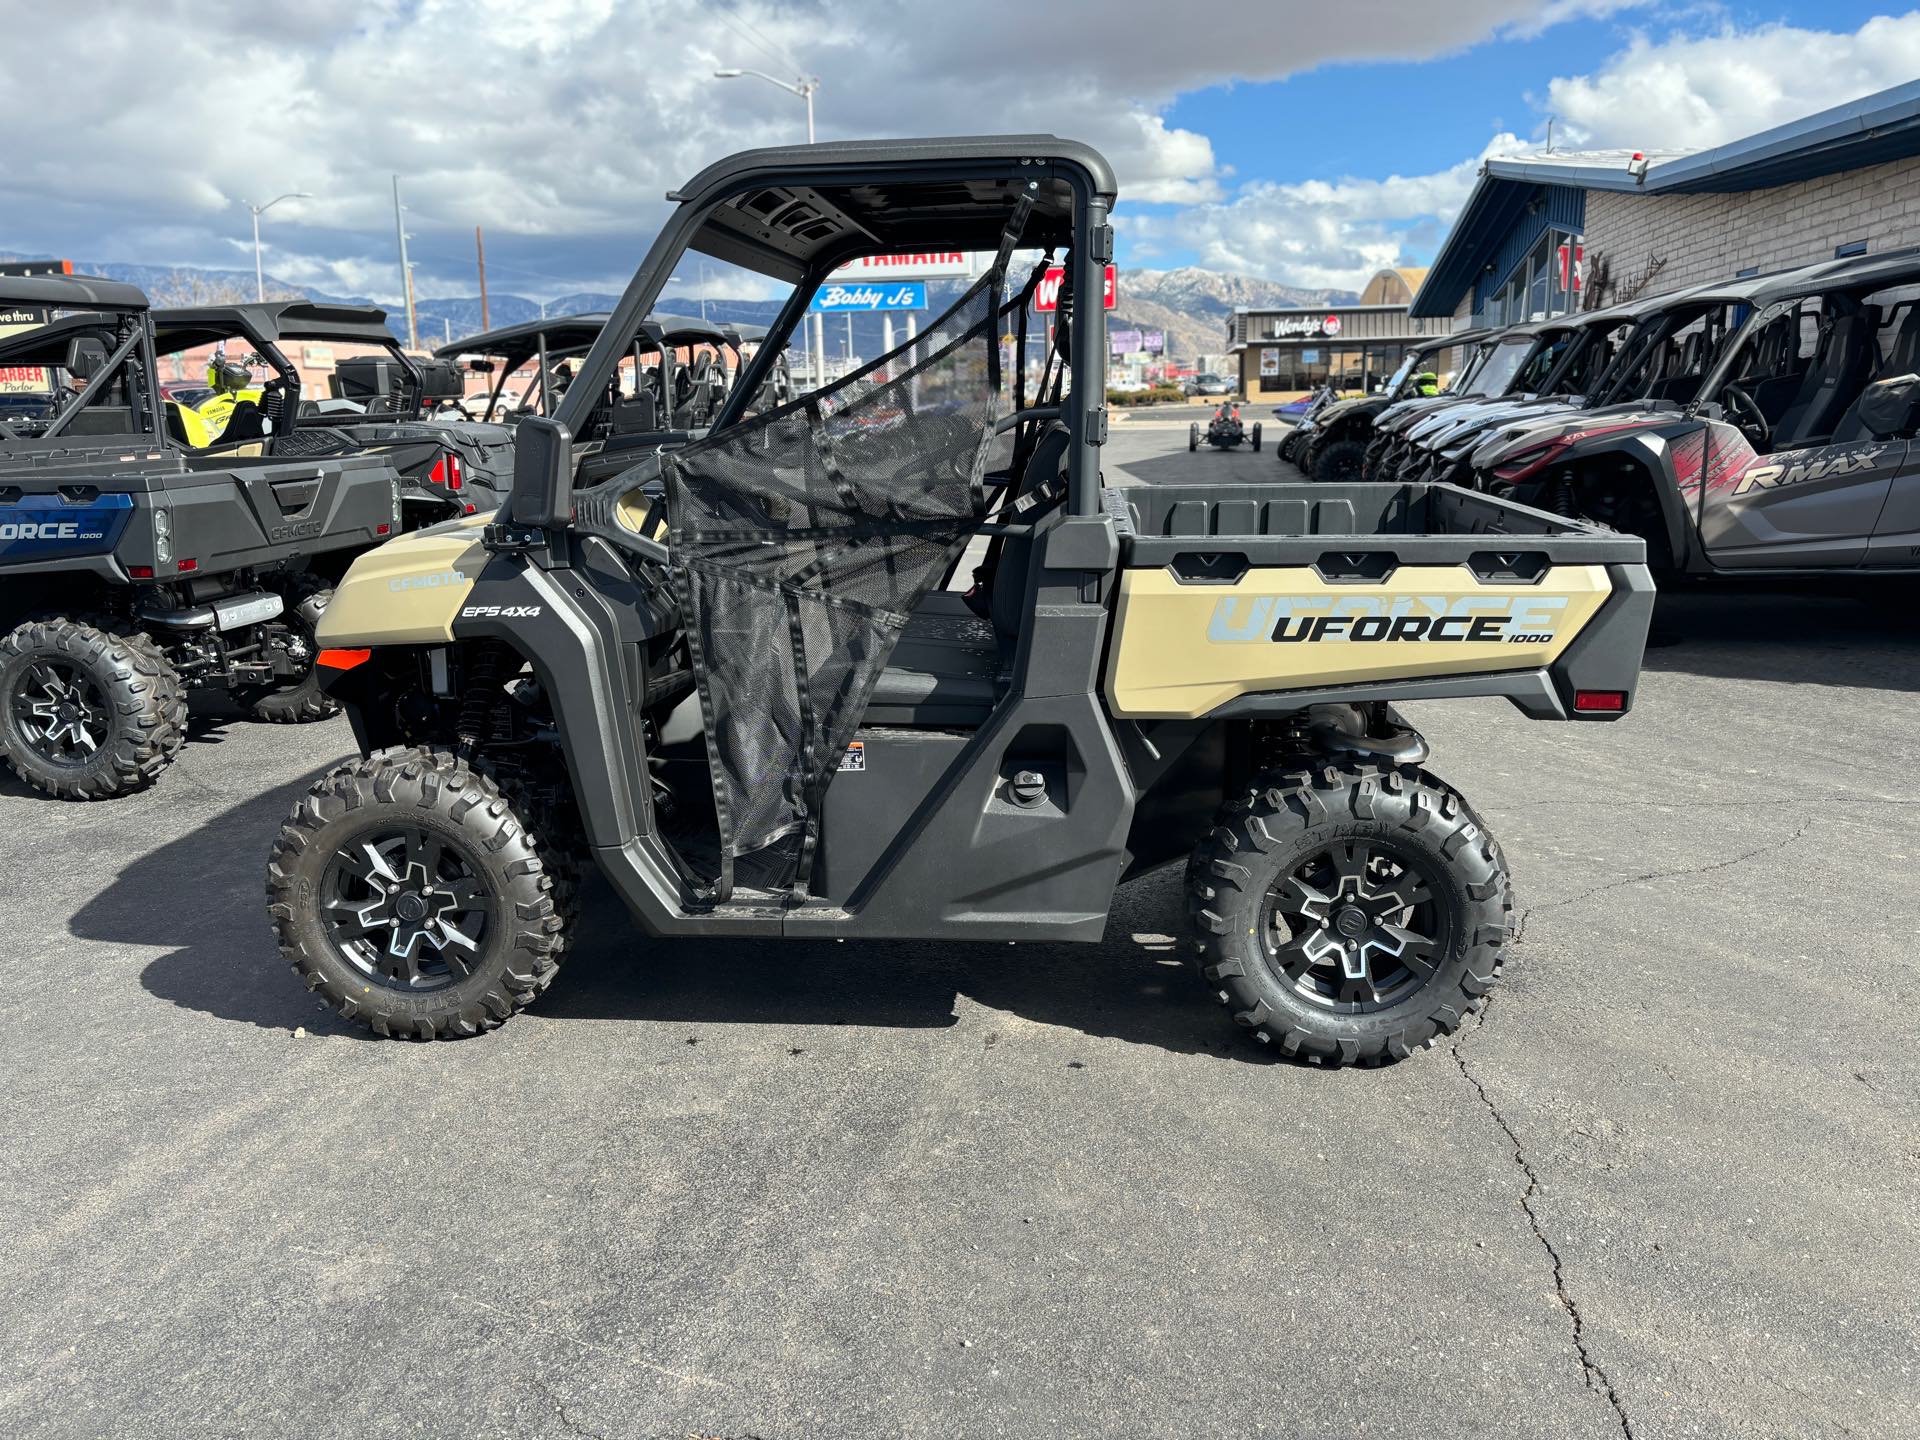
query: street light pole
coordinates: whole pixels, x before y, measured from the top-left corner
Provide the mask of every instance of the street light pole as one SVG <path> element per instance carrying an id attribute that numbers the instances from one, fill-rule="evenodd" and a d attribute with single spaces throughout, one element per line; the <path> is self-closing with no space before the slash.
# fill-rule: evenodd
<path id="1" fill-rule="evenodd" d="M 408 237 L 404 229 L 403 214 L 397 173 L 391 177 L 400 266 L 402 275 L 404 300 L 406 307 L 410 348 L 419 349 L 412 281 L 411 266 L 408 259 L 406 242 Z"/>
<path id="2" fill-rule="evenodd" d="M 716 78 L 758 78 L 803 99 L 806 107 L 807 144 L 815 144 L 814 95 L 820 84 L 818 76 L 803 76 L 789 82 L 757 69 L 726 68 L 713 71 Z M 815 388 L 821 388 L 825 382 L 825 364 L 823 322 L 821 314 L 815 313 L 811 316 L 810 336 Z"/>
<path id="3" fill-rule="evenodd" d="M 256 265 L 256 301 L 264 301 L 264 289 L 260 217 L 266 211 L 285 200 L 297 198 L 312 198 L 309 192 L 290 192 L 260 205 L 244 202 L 251 213 L 253 229 L 253 242 Z"/>

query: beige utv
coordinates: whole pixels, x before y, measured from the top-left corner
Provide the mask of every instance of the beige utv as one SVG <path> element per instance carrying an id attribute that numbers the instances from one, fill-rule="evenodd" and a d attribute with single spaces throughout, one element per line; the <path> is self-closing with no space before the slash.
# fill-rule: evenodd
<path id="1" fill-rule="evenodd" d="M 1170 861 L 1186 863 L 1191 951 L 1208 988 L 1255 1038 L 1291 1055 L 1331 1064 L 1399 1057 L 1458 1027 L 1494 983 L 1508 939 L 1509 883 L 1501 850 L 1468 804 L 1426 768 L 1428 747 L 1392 707 L 1403 700 L 1505 695 L 1532 718 L 1616 720 L 1629 708 L 1653 597 L 1639 540 L 1448 486 L 1146 483 L 1104 488 L 1103 268 L 1112 256 L 1113 174 L 1091 148 L 1043 136 L 868 143 L 741 153 L 694 177 L 555 416 L 520 422 L 512 500 L 497 518 L 410 535 L 357 562 L 323 620 L 321 664 L 366 756 L 318 781 L 284 826 L 270 863 L 271 914 L 284 955 L 320 1000 L 387 1035 L 470 1035 L 505 1020 L 549 985 L 566 950 L 580 867 L 595 864 L 649 935 L 1100 941 L 1117 884 Z M 822 390 L 749 414 L 761 378 L 751 366 L 708 432 L 674 449 L 574 443 L 570 430 L 621 360 L 619 347 L 689 248 L 794 286 L 755 367 L 776 364 L 818 285 L 849 258 L 940 249 L 978 252 L 986 272 L 907 345 Z M 1021 355 L 1033 286 L 1051 263 L 1067 272 L 1045 375 L 1003 372 L 1003 335 Z M 956 589 L 964 554 L 977 561 L 971 591 Z"/>

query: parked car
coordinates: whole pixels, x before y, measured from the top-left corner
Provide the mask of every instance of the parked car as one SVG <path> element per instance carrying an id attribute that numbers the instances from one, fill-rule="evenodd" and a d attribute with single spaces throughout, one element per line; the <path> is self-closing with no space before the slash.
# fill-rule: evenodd
<path id="1" fill-rule="evenodd" d="M 1189 397 L 1213 397 L 1233 395 L 1237 387 L 1232 382 L 1216 374 L 1205 373 L 1190 378 L 1183 385 L 1183 389 Z"/>

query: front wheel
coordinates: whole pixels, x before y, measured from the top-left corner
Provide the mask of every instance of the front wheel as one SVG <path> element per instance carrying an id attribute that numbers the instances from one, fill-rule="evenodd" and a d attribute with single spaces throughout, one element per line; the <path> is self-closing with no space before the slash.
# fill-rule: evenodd
<path id="1" fill-rule="evenodd" d="M 561 863 L 558 846 L 530 829 L 493 779 L 446 752 L 405 748 L 342 765 L 317 782 L 285 821 L 270 855 L 267 884 L 269 916 L 282 954 L 309 990 L 331 1008 L 382 1035 L 426 1040 L 471 1035 L 501 1024 L 547 989 L 560 963 L 570 921 L 570 890 L 556 891 L 553 867 Z"/>
<path id="2" fill-rule="evenodd" d="M 1260 1041 L 1315 1064 L 1378 1063 L 1403 1057 L 1455 1031 L 1484 1000 L 1503 966 L 1511 903 L 1511 885 L 1499 847 L 1461 796 L 1419 768 L 1327 763 L 1315 770 L 1271 776 L 1224 810 L 1188 866 L 1188 915 L 1202 973 L 1212 991 Z"/>
<path id="3" fill-rule="evenodd" d="M 1262 425 L 1256 422 L 1251 428 L 1251 449 L 1257 453 L 1262 447 Z"/>
<path id="4" fill-rule="evenodd" d="M 1359 481 L 1363 478 L 1366 446 L 1358 440 L 1338 440 L 1323 446 L 1315 459 L 1312 479 L 1322 483 L 1343 483 Z"/>
<path id="5" fill-rule="evenodd" d="M 70 800 L 97 800 L 127 795 L 151 785 L 176 756 L 185 738 L 187 702 L 177 673 L 151 637 L 104 619 L 94 622 L 54 618 L 26 622 L 0 638 L 0 751 L 21 779 L 49 795 Z"/>
<path id="6" fill-rule="evenodd" d="M 1197 451 L 1200 435 L 1200 430 L 1197 423 L 1190 424 L 1189 445 L 1190 452 Z"/>

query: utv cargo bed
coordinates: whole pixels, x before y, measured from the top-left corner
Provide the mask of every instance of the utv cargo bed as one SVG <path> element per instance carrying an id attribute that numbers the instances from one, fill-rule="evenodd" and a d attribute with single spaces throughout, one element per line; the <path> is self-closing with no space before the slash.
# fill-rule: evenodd
<path id="1" fill-rule="evenodd" d="M 81 569 L 119 583 L 142 568 L 147 579 L 172 579 L 183 559 L 201 576 L 282 565 L 329 551 L 370 549 L 391 534 L 396 520 L 394 474 L 382 458 L 370 455 L 299 461 L 235 463 L 124 444 L 109 450 L 86 448 L 60 453 L 61 464 L 18 467 L 9 456 L 0 470 L 0 575 Z"/>
<path id="2" fill-rule="evenodd" d="M 1108 692 L 1116 713 L 1134 717 L 1252 716 L 1333 700 L 1399 700 L 1501 694 L 1534 718 L 1614 719 L 1628 710 L 1655 596 L 1641 538 L 1443 484 L 1279 484 L 1145 486 L 1108 489 L 1104 504 L 1120 532 L 1122 559 L 1117 637 L 1108 658 Z"/>

